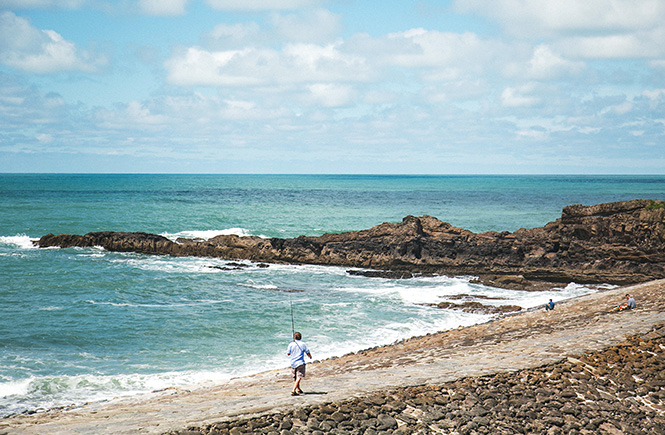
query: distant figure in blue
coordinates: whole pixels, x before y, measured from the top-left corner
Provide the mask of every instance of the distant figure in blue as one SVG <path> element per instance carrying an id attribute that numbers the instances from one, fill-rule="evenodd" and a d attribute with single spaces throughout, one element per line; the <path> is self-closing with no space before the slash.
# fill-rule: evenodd
<path id="1" fill-rule="evenodd" d="M 546 304 L 545 308 L 547 311 L 554 310 L 555 303 L 554 303 L 552 299 L 551 298 L 547 304 Z"/>
<path id="2" fill-rule="evenodd" d="M 305 378 L 306 367 L 305 358 L 304 359 L 305 353 L 311 360 L 312 358 L 310 351 L 305 343 L 301 341 L 302 337 L 300 332 L 294 332 L 294 341 L 290 343 L 287 349 L 287 354 L 290 358 L 293 377 L 295 382 L 291 395 L 296 396 L 304 393 L 303 392 L 300 387 L 301 380 Z"/>

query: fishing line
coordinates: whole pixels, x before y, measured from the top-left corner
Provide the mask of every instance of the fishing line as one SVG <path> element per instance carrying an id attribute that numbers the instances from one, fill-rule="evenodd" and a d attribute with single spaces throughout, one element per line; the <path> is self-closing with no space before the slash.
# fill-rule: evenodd
<path id="1" fill-rule="evenodd" d="M 290 305 L 291 312 L 292 328 L 292 338 L 295 334 L 294 320 L 293 305 L 291 295 L 289 295 Z"/>

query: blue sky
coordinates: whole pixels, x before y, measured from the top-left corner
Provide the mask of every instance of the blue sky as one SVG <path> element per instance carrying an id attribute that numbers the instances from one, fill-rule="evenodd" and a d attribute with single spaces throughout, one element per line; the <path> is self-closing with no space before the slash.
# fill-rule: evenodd
<path id="1" fill-rule="evenodd" d="M 525 174 L 665 174 L 665 0 L 490 0 L 408 1 L 242 0 L 0 0 L 0 172 L 302 173 Z"/>

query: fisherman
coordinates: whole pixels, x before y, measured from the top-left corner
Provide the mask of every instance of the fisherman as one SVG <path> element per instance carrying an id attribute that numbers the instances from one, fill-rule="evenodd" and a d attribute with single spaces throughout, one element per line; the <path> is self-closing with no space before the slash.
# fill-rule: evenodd
<path id="1" fill-rule="evenodd" d="M 295 383 L 291 395 L 293 396 L 297 396 L 304 393 L 300 387 L 301 380 L 305 378 L 306 367 L 305 358 L 304 359 L 305 353 L 311 360 L 312 358 L 310 351 L 305 343 L 301 341 L 302 337 L 301 332 L 295 332 L 293 338 L 295 339 L 289 345 L 287 349 L 287 354 L 290 358 L 293 377 Z"/>

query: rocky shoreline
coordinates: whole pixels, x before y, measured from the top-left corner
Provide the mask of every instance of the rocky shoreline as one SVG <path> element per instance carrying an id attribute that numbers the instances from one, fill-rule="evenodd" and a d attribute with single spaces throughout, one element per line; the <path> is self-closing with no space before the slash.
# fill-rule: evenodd
<path id="1" fill-rule="evenodd" d="M 310 364 L 304 388 L 307 394 L 295 397 L 289 394 L 292 382 L 287 368 L 234 379 L 214 386 L 174 387 L 145 396 L 65 410 L 17 416 L 0 420 L 0 434 L 23 435 L 59 435 L 82 434 L 109 435 L 178 435 L 242 433 L 313 434 L 437 433 L 456 434 L 662 434 L 665 427 L 665 311 L 661 305 L 665 297 L 665 280 L 598 292 L 558 303 L 554 311 L 528 310 L 481 324 L 403 340 L 392 345 L 378 347 Z M 613 314 L 612 309 L 628 292 L 639 302 L 636 310 Z"/>
<path id="2" fill-rule="evenodd" d="M 302 407 L 285 412 L 217 423 L 170 432 L 169 435 L 229 435 L 247 433 L 276 435 L 319 434 L 424 434 L 443 433 L 464 435 L 469 434 L 665 434 L 665 326 L 659 325 L 646 334 L 631 336 L 624 342 L 601 351 L 570 357 L 556 363 L 510 373 L 503 373 L 479 377 L 470 377 L 439 385 L 425 385 L 374 393 L 362 398 Z"/>
<path id="3" fill-rule="evenodd" d="M 407 278 L 417 274 L 465 275 L 478 276 L 481 282 L 497 287 L 533 290 L 547 289 L 554 283 L 606 283 L 623 285 L 665 278 L 665 202 L 637 199 L 589 206 L 575 205 L 564 207 L 561 218 L 542 227 L 514 231 L 476 233 L 455 227 L 430 216 L 408 216 L 398 223 L 385 223 L 366 230 L 312 237 L 302 236 L 290 239 L 221 235 L 207 240 L 182 238 L 172 241 L 159 235 L 143 233 L 97 232 L 82 235 L 45 235 L 35 244 L 40 247 L 83 247 L 100 246 L 110 251 L 131 252 L 162 255 L 210 257 L 266 263 L 313 264 L 357 268 L 349 273 L 395 278 Z"/>

